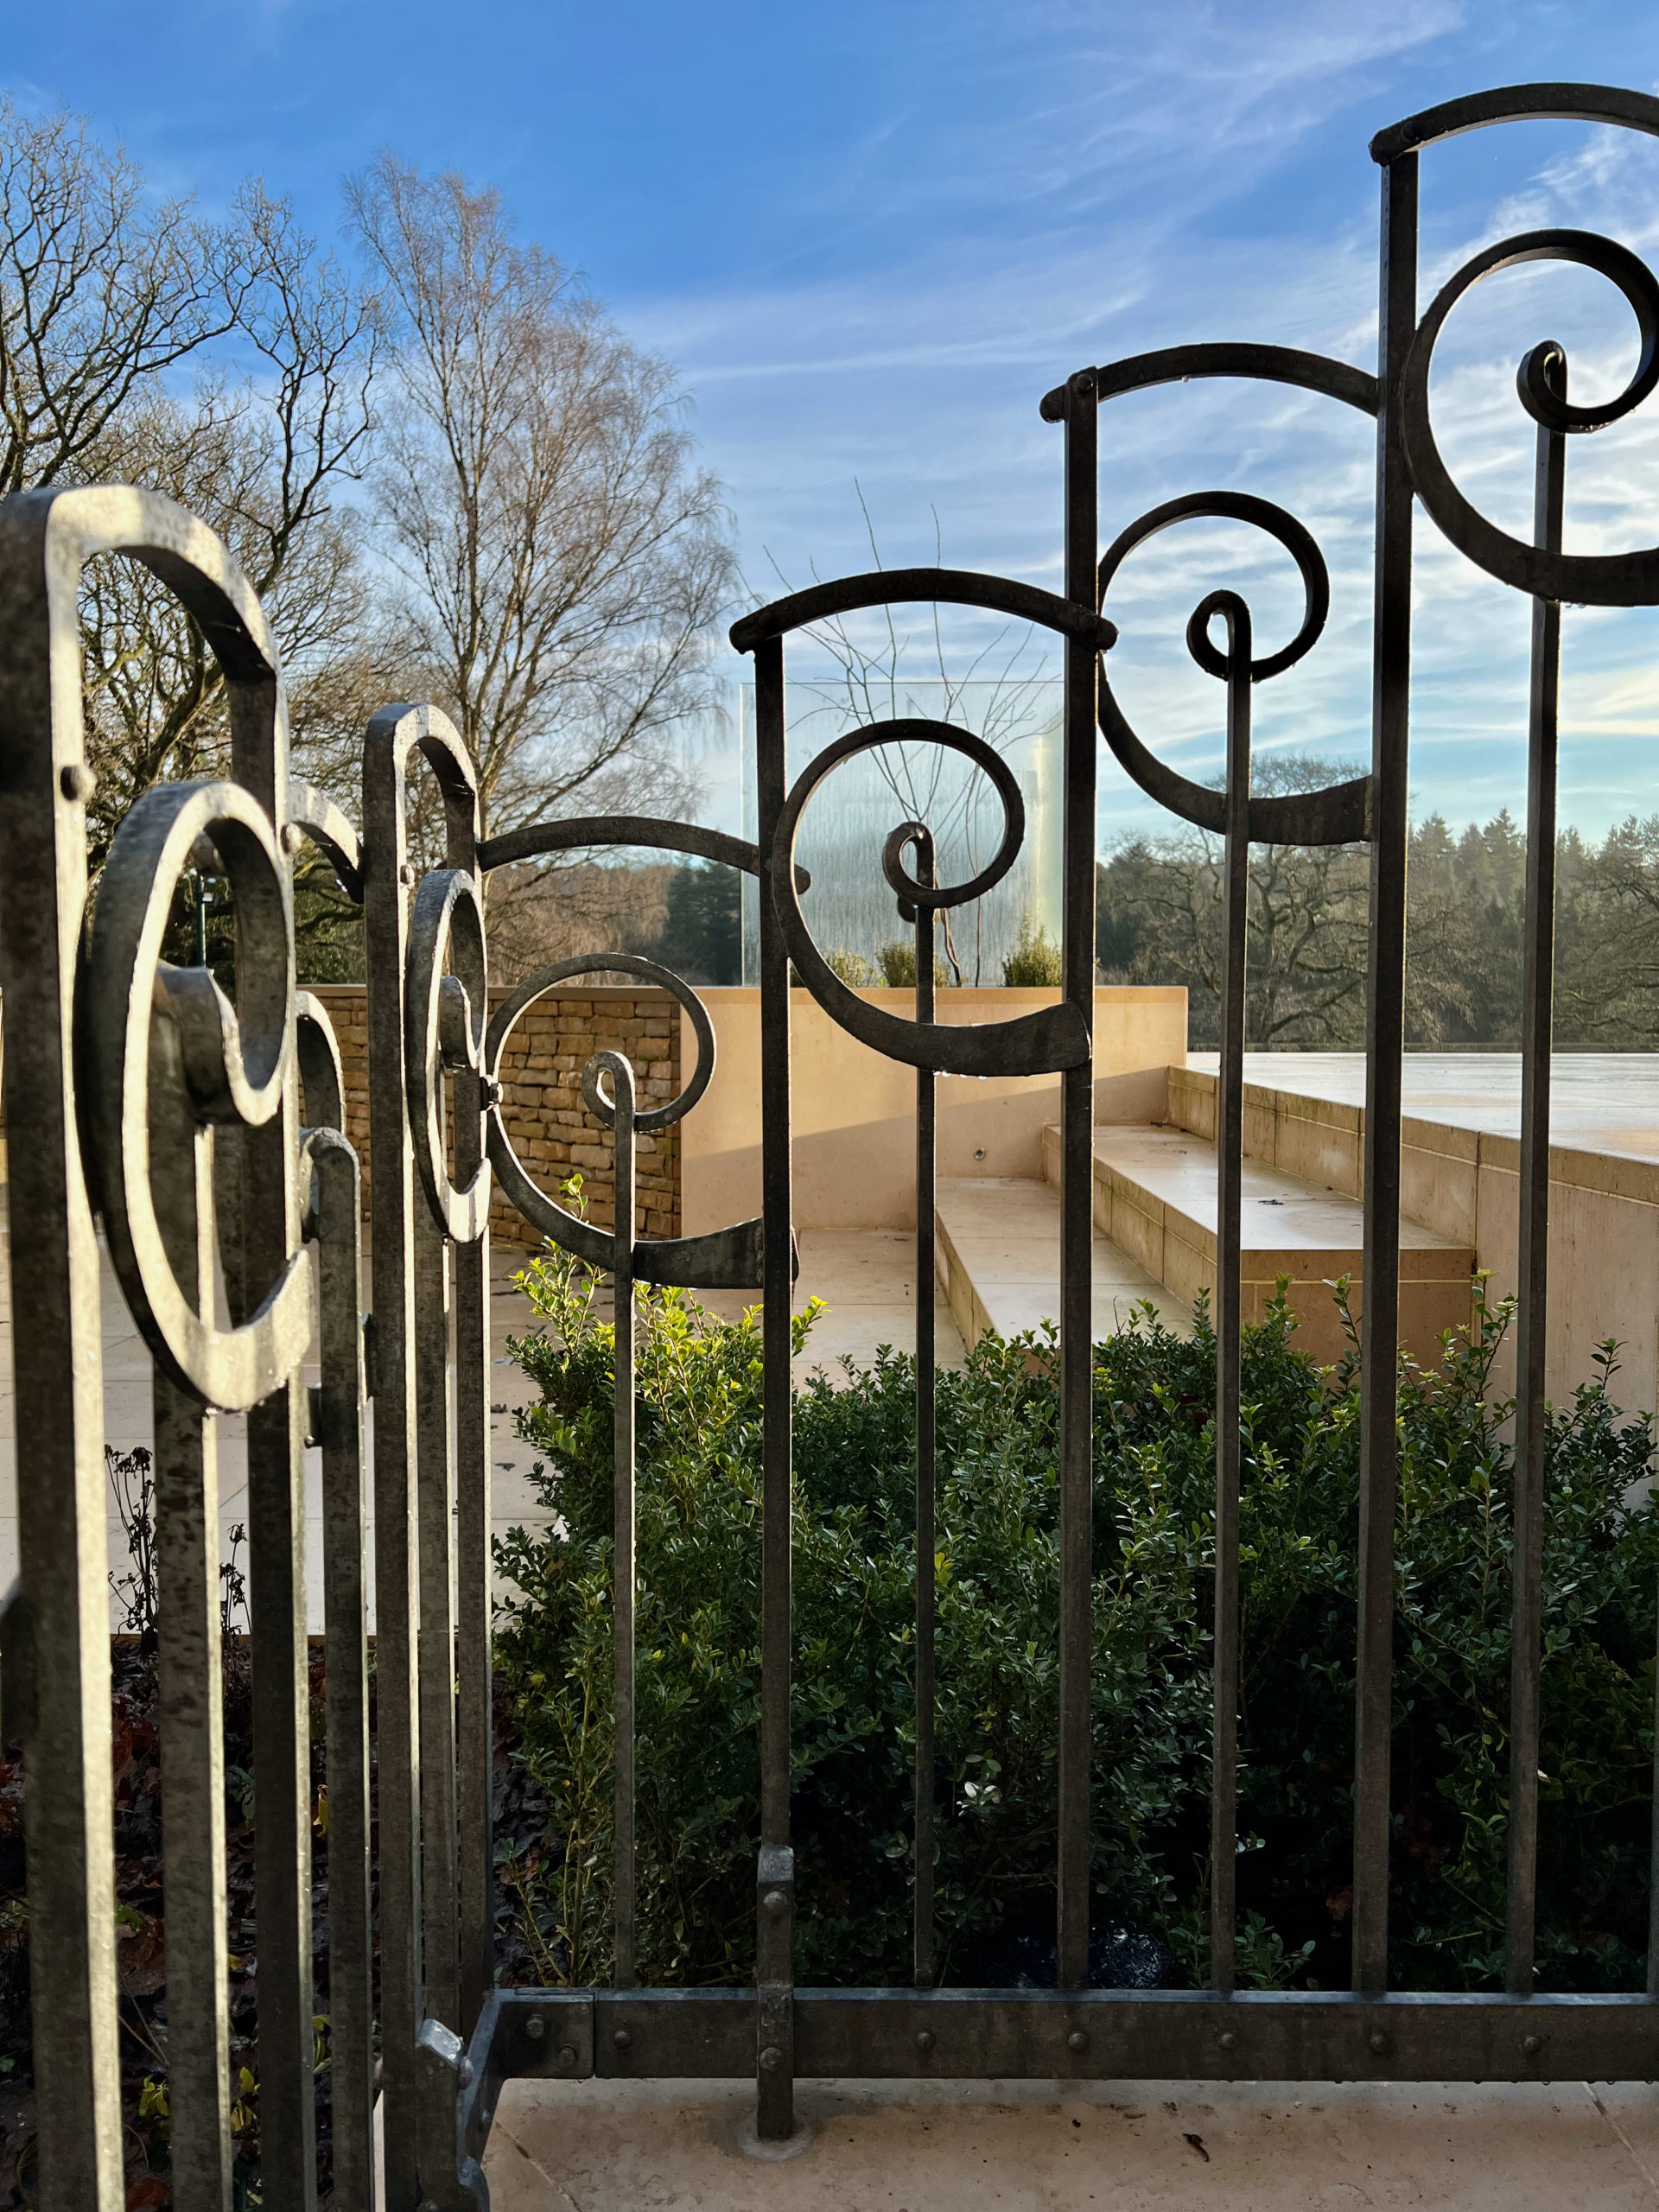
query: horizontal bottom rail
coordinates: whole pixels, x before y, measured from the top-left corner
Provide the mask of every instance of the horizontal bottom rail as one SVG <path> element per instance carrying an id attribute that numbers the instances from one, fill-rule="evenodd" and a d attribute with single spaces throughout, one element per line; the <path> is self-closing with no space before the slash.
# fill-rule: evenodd
<path id="1" fill-rule="evenodd" d="M 1098 1991 L 799 1989 L 793 1993 L 797 2078 L 1444 2082 L 1659 2079 L 1659 2000 L 1642 1995 L 1387 1994 Z M 757 2002 L 753 1990 L 510 1990 L 488 1997 L 468 2047 L 435 2021 L 423 2024 L 420 2047 L 429 2087 L 422 2179 L 440 2212 L 485 2204 L 480 2165 L 502 2084 L 510 2079 L 752 2079 L 756 2066 Z"/>

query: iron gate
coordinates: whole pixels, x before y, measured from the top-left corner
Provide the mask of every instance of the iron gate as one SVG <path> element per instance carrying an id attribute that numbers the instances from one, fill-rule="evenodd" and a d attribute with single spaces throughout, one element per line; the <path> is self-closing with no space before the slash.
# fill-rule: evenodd
<path id="1" fill-rule="evenodd" d="M 121 2203 L 98 1223 L 153 1362 L 173 2154 L 176 2203 L 227 2205 L 230 2167 L 215 1433 L 219 1415 L 248 1416 L 264 2200 L 315 2202 L 303 1450 L 321 1446 L 325 1541 L 336 2202 L 373 2202 L 374 1987 L 372 1812 L 379 1827 L 379 2080 L 391 2212 L 483 2205 L 479 2162 L 505 2079 L 753 2075 L 761 2138 L 786 2138 L 798 2076 L 1515 2079 L 1659 2075 L 1659 1995 L 1533 1996 L 1556 701 L 1562 604 L 1659 604 L 1659 550 L 1568 556 L 1560 546 L 1564 454 L 1572 435 L 1629 415 L 1659 383 L 1659 283 L 1634 255 L 1602 237 L 1541 229 L 1471 259 L 1417 312 L 1417 157 L 1446 136 L 1528 117 L 1579 118 L 1659 135 L 1659 99 L 1593 86 L 1513 87 L 1452 103 L 1383 131 L 1379 372 L 1270 345 L 1190 345 L 1083 370 L 1041 404 L 1065 432 L 1065 595 L 938 567 L 861 576 L 815 588 L 744 617 L 731 633 L 754 665 L 759 835 L 753 845 L 696 827 L 631 816 L 485 836 L 466 749 L 442 715 L 424 707 L 391 709 L 364 742 L 361 826 L 289 776 L 283 690 L 266 620 L 224 549 L 203 526 L 158 496 L 119 487 L 41 492 L 0 505 L 0 982 L 5 1007 L 21 1570 L 3 1622 L 9 1731 L 24 1742 L 41 2202 L 62 2212 Z M 931 1303 L 918 1298 L 914 1988 L 798 1989 L 791 1968 L 791 967 L 829 1017 L 873 1049 L 916 1070 L 918 1286 L 933 1277 L 933 1087 L 938 1076 L 1059 1073 L 1062 1091 L 1058 1988 L 1051 1993 L 935 1987 L 933 1941 L 933 1395 Z M 1411 543 L 1414 495 L 1456 547 L 1532 602 L 1507 1994 L 1391 1993 L 1386 1981 Z M 1201 1992 L 1090 1990 L 1090 1251 L 1096 730 L 1139 785 L 1174 815 L 1224 837 L 1211 1987 Z M 1369 842 L 1371 853 L 1352 1989 L 1238 1994 L 1233 1987 L 1238 1682 L 1239 1243 L 1244 927 L 1251 842 Z M 495 1990 L 491 1961 L 487 1209 L 493 1184 L 531 1224 L 615 1282 L 616 1986 L 607 1990 Z M 634 1987 L 632 1284 L 762 1288 L 765 1389 L 760 1844 L 751 1990 Z M 932 1005 L 934 916 L 987 891 L 1012 865 L 1024 832 L 1020 791 L 996 750 L 950 724 L 893 721 L 858 729 L 785 780 L 785 639 L 830 616 L 901 601 L 982 607 L 1034 623 L 1062 640 L 1065 675 L 1063 982 L 1056 1005 L 975 1028 L 941 1025 Z M 1096 504 L 1101 410 L 1134 391 L 1192 377 L 1247 377 L 1295 386 L 1375 416 L 1377 426 L 1372 772 L 1319 793 L 1255 798 L 1249 790 L 1252 688 L 1293 665 L 1320 632 L 1329 594 L 1307 531 L 1279 507 L 1215 492 L 1154 509 L 1102 556 Z M 598 951 L 531 977 L 489 1020 L 481 882 L 487 871 L 549 851 L 603 843 L 699 855 L 761 882 L 762 1213 L 715 1234 L 658 1243 L 632 1235 L 636 1135 L 689 1112 L 712 1073 L 713 1035 L 698 1001 L 653 963 Z M 1519 397 L 1537 427 L 1535 522 L 1529 543 L 1481 518 L 1443 466 L 1430 423 L 1427 379 L 1451 308 L 1487 274 L 1523 260 L 1565 259 L 1598 272 L 1624 296 L 1641 336 L 1637 370 L 1613 401 L 1583 407 L 1559 345 L 1535 346 L 1520 365 Z M 149 792 L 121 826 L 88 919 L 77 580 L 107 551 L 145 563 L 183 601 L 210 640 L 228 683 L 232 775 Z M 849 990 L 812 944 L 793 856 L 803 807 L 826 775 L 860 750 L 898 739 L 945 747 L 984 772 L 1004 811 L 1001 846 L 971 882 L 940 887 L 927 825 L 895 826 L 883 857 L 899 912 L 915 925 L 913 1020 Z M 1306 612 L 1290 644 L 1260 658 L 1246 601 L 1230 591 L 1201 601 L 1186 633 L 1199 666 L 1224 686 L 1228 777 L 1222 791 L 1192 784 L 1142 742 L 1115 700 L 1103 658 L 1116 638 L 1101 609 L 1122 561 L 1149 536 L 1186 516 L 1227 517 L 1260 526 L 1298 563 Z M 532 1182 L 510 1148 L 496 1074 L 508 1033 L 539 995 L 572 976 L 623 968 L 679 1001 L 700 1057 L 681 1096 L 647 1111 L 626 1057 L 601 1053 L 583 1079 L 617 1160 L 615 1232 L 577 1220 Z M 357 1157 L 344 1136 L 340 1058 L 322 1008 L 295 987 L 290 858 L 308 837 L 364 912 L 370 1030 L 372 1314 L 360 1319 Z M 235 887 L 237 1003 L 161 956 L 168 907 L 198 839 L 207 837 Z M 446 864 L 418 874 L 409 855 L 404 808 L 417 755 L 437 778 L 447 816 Z M 372 1808 L 364 1522 L 374 1504 L 378 1795 Z"/>

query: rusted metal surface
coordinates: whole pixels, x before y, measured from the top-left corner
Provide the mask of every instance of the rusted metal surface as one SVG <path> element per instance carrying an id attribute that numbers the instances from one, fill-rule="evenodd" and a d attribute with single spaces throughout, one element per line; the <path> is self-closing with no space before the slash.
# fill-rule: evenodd
<path id="1" fill-rule="evenodd" d="M 18 1420 L 32 1440 L 22 1479 L 20 1586 L 3 1608 L 7 1723 L 22 1730 L 27 1763 L 41 2202 L 53 2212 L 115 2212 L 121 2201 L 96 1220 L 154 1364 L 175 2185 L 177 2202 L 224 2212 L 230 2184 L 215 1424 L 245 1411 L 249 1422 L 264 2202 L 315 2202 L 303 1450 L 320 1446 L 324 1529 L 335 2203 L 479 2210 L 489 2123 L 512 2076 L 752 2075 L 759 2132 L 793 2129 L 802 2075 L 1427 2081 L 1659 2075 L 1659 1965 L 1643 1997 L 1534 1995 L 1555 742 L 1562 605 L 1659 602 L 1659 548 L 1567 556 L 1560 549 L 1567 446 L 1659 391 L 1659 283 L 1626 248 L 1576 232 L 1535 232 L 1477 253 L 1419 316 L 1418 151 L 1461 130 L 1553 114 L 1659 133 L 1659 100 L 1595 87 L 1530 86 L 1456 101 L 1378 134 L 1383 174 L 1377 372 L 1268 344 L 1201 343 L 1081 368 L 1041 402 L 1065 431 L 1064 594 L 944 569 L 899 570 L 814 586 L 733 626 L 756 683 L 753 843 L 696 825 L 615 814 L 485 836 L 472 766 L 435 709 L 393 706 L 364 735 L 359 828 L 336 800 L 289 781 L 281 683 L 264 618 L 245 581 L 202 524 L 155 495 L 118 488 L 29 494 L 0 504 L 0 955 Z M 1508 1993 L 1470 1998 L 1387 1994 L 1396 1352 L 1413 499 L 1462 552 L 1532 602 Z M 1095 765 L 1097 732 L 1151 797 L 1224 841 L 1211 1989 L 1149 1993 L 1090 1988 Z M 1351 1991 L 1236 1993 L 1240 1440 L 1238 1261 L 1249 854 L 1252 842 L 1369 843 L 1371 851 Z M 916 1622 L 912 1990 L 796 1987 L 797 1868 L 791 1839 L 792 980 L 869 1048 L 917 1071 Z M 935 1094 L 938 1076 L 1058 1074 L 1062 1086 L 1056 1992 L 935 1989 Z M 537 1230 L 613 1283 L 616 1986 L 606 1992 L 492 1987 L 487 1219 L 493 1185 Z M 760 1847 L 754 1986 L 745 1992 L 635 1987 L 636 1285 L 755 1288 L 762 1294 Z M 1019 786 L 975 733 L 915 720 L 876 722 L 788 772 L 785 647 L 804 626 L 907 601 L 1026 619 L 1065 656 L 1062 983 L 1055 1004 L 1003 1022 L 942 1024 L 933 1000 L 934 917 L 979 897 L 1014 863 L 1025 836 Z M 1111 401 L 1187 378 L 1247 378 L 1333 400 L 1376 418 L 1376 505 L 1371 772 L 1323 791 L 1256 798 L 1249 790 L 1253 687 L 1317 644 L 1329 603 L 1325 563 L 1311 534 L 1271 503 L 1233 491 L 1197 492 L 1162 503 L 1101 546 L 1097 510 Z M 760 894 L 762 1212 L 702 1236 L 641 1237 L 631 1202 L 639 1135 L 695 1112 L 714 1071 L 714 1031 L 696 990 L 656 963 L 595 947 L 527 981 L 489 1021 L 484 878 L 558 850 L 626 846 L 679 853 L 754 874 Z M 220 782 L 161 786 L 118 832 L 88 921 L 75 588 L 88 557 L 119 550 L 175 592 L 229 679 L 232 773 Z M 1536 345 L 1519 364 L 1536 439 L 1535 524 L 1523 544 L 1485 522 L 1449 479 L 1428 407 L 1435 340 L 1453 306 L 1485 276 L 1522 260 L 1565 259 L 1613 284 L 1634 315 L 1638 364 L 1623 391 L 1594 408 L 1569 400 L 1559 346 Z M 806 921 L 793 855 L 807 801 L 856 753 L 893 742 L 954 752 L 983 776 L 1003 810 L 998 849 L 971 880 L 939 881 L 925 822 L 895 825 L 884 879 L 914 931 L 912 1017 L 870 1005 L 832 972 Z M 1162 762 L 1112 695 L 1111 583 L 1138 546 L 1197 518 L 1243 522 L 1299 564 L 1304 612 L 1290 640 L 1258 652 L 1249 603 L 1234 592 L 1202 597 L 1187 630 L 1192 658 L 1221 684 L 1228 776 L 1218 791 Z M 678 1001 L 697 1063 L 680 1096 L 643 1109 L 615 1053 L 588 1065 L 583 1091 L 618 1173 L 612 1228 L 582 1220 L 533 1180 L 505 1134 L 498 1071 L 515 1023 L 571 976 L 621 970 L 660 984 Z M 307 838 L 362 905 L 367 981 L 372 1186 L 372 1317 L 361 1318 L 358 1161 L 341 1132 L 339 1055 L 325 1016 L 296 989 L 290 868 Z M 205 838 L 232 879 L 239 921 L 234 1002 L 206 970 L 162 958 L 162 935 L 179 877 Z M 372 1808 L 363 1436 L 372 1401 L 378 1798 Z M 422 874 L 408 854 L 409 792 L 435 777 L 446 815 L 442 866 Z M 385 2175 L 373 2171 L 377 2021 Z M 372 1811 L 379 1833 L 378 1915 L 371 1918 Z"/>

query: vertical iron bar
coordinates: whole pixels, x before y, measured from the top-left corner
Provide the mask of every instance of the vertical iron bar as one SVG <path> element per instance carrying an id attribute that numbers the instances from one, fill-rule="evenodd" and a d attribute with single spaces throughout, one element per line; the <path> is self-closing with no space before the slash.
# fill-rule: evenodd
<path id="1" fill-rule="evenodd" d="M 360 1198 L 358 1160 L 344 1135 L 330 1128 L 313 1133 L 312 1156 L 316 1181 L 321 1373 L 317 1440 L 321 1454 L 325 1625 L 325 1718 L 328 1810 L 329 2037 L 334 2193 L 342 2207 L 373 2204 L 374 2024 L 365 1491 L 362 1419 L 364 1372 L 360 1317 Z"/>
<path id="2" fill-rule="evenodd" d="M 917 1988 L 931 1987 L 934 1979 L 934 1914 L 936 1835 L 935 1773 L 936 1334 L 935 1298 L 937 1083 L 932 1069 L 918 1068 L 917 1074 L 916 1265 L 916 1605 L 913 1980 Z M 915 911 L 916 981 L 915 1013 L 918 1024 L 934 1020 L 934 909 L 918 906 Z M 925 835 L 913 842 L 916 880 L 930 887 L 934 880 L 932 840 Z"/>
<path id="3" fill-rule="evenodd" d="M 50 594 L 57 587 L 40 496 L 0 508 L 4 617 L 0 623 L 0 752 L 6 785 L 0 809 L 0 981 L 5 1010 L 4 1103 L 8 1141 L 15 1433 L 29 1443 L 17 1469 L 26 1840 L 29 1869 L 32 2042 L 42 2212 L 118 2212 L 124 2203 L 115 1962 L 110 1661 L 99 1254 L 80 1160 L 73 1056 L 73 992 L 86 899 L 86 802 L 92 780 L 82 758 L 83 720 L 78 681 L 60 706 L 54 699 Z"/>
<path id="4" fill-rule="evenodd" d="M 1217 1344 L 1214 1699 L 1211 1821 L 1211 1980 L 1216 1990 L 1230 1993 L 1235 1986 L 1237 1759 L 1237 1713 L 1240 1682 L 1239 1581 L 1242 1135 L 1249 888 L 1252 630 L 1249 610 L 1234 594 L 1215 596 L 1228 626 L 1226 829 L 1224 866 L 1224 945 L 1217 1114 L 1218 1192 L 1215 1287 Z"/>
<path id="5" fill-rule="evenodd" d="M 415 1217 L 417 1511 L 419 1528 L 419 1710 L 421 1747 L 421 1830 L 424 2014 L 458 2031 L 460 2024 L 455 1741 L 455 1653 L 454 1618 L 454 1503 L 451 1479 L 449 1360 L 449 1245 L 428 1203 L 417 1197 Z"/>
<path id="6" fill-rule="evenodd" d="M 1510 1994 L 1530 1995 L 1534 1974 L 1541 1647 L 1541 1563 L 1547 1440 L 1545 1392 L 1548 1305 L 1548 1274 L 1558 727 L 1561 610 L 1559 603 L 1535 598 L 1532 612 L 1524 966 L 1522 1016 L 1522 1118 L 1520 1144 L 1519 1280 L 1512 1557 L 1513 1639 L 1506 1978 Z M 1540 425 L 1535 435 L 1535 540 L 1554 552 L 1561 550 L 1566 435 Z M 1560 348 L 1551 348 L 1546 367 L 1551 386 L 1565 400 L 1567 369 Z"/>
<path id="7" fill-rule="evenodd" d="M 1090 1847 L 1092 1483 L 1093 1037 L 1095 945 L 1097 646 L 1092 640 L 1069 636 L 1065 651 L 1062 974 L 1064 995 L 1076 1009 L 1090 1041 L 1086 1058 L 1062 1075 L 1058 1656 L 1059 1706 L 1057 1908 L 1058 1977 L 1063 1989 L 1087 1986 L 1090 1910 Z M 1065 589 L 1069 600 L 1091 607 L 1097 603 L 1097 403 L 1094 372 L 1085 369 L 1070 378 L 1065 424 Z"/>
<path id="8" fill-rule="evenodd" d="M 304 1439 L 309 1424 L 306 1386 L 297 1364 L 285 1386 L 247 1414 L 256 1850 L 255 1887 L 258 1948 L 257 2047 L 264 2201 L 270 2212 L 311 2212 L 316 2196 L 308 1650 L 305 1577 Z M 281 1110 L 269 1124 L 241 1132 L 241 1222 L 226 1266 L 233 1319 L 245 1319 L 275 1281 L 300 1243 L 300 1197 L 297 1186 L 298 1074 L 290 1053 Z M 230 700 L 234 773 L 279 825 L 287 820 L 287 732 L 276 677 L 232 687 Z M 238 963 L 266 950 L 245 944 L 238 917 Z"/>
<path id="9" fill-rule="evenodd" d="M 162 1851 L 167 1940 L 169 2141 L 175 2202 L 181 2212 L 229 2212 L 232 2151 L 229 2119 L 229 2025 L 216 1418 L 156 1366 L 152 1371 L 157 1617 L 157 1681 L 163 1793 Z M 158 1010 L 151 1021 L 150 1161 L 158 1223 L 179 1283 L 193 1288 L 198 1313 L 213 1319 L 212 1131 L 198 1128 L 188 1097 L 177 1027 Z"/>
<path id="10" fill-rule="evenodd" d="M 489 1409 L 490 1351 L 490 1241 L 487 1219 L 477 1240 L 458 1247 L 454 1255 L 455 1384 L 459 1847 L 461 2032 L 468 2037 L 494 1979 L 493 1838 L 493 1734 L 491 1571 L 492 1485 Z M 484 1153 L 480 1079 L 468 1069 L 454 1073 L 456 1178 L 462 1188 L 470 1181 Z"/>
<path id="11" fill-rule="evenodd" d="M 761 1852 L 758 1879 L 758 2136 L 766 2140 L 785 2140 L 794 2133 L 792 1973 L 793 1881 L 783 1873 L 789 1855 L 792 1459 L 792 1334 L 793 1246 L 791 1188 L 790 973 L 773 871 L 790 863 L 774 842 L 785 796 L 784 655 L 780 639 L 764 642 L 755 652 L 757 836 L 764 884 L 760 905 L 761 1069 L 764 1268 L 763 1300 L 763 1461 L 761 1630 Z"/>
<path id="12" fill-rule="evenodd" d="M 614 1986 L 633 1988 L 637 1972 L 635 1796 L 635 1672 L 636 1516 L 633 1236 L 636 1208 L 635 1098 L 632 1067 L 624 1055 L 607 1052 L 600 1061 L 611 1072 L 613 1091 L 614 1195 L 612 1263 L 614 1347 L 613 1356 Z"/>
<path id="13" fill-rule="evenodd" d="M 414 1426 L 412 1160 L 406 1112 L 404 1055 L 407 906 L 404 773 L 417 715 L 392 709 L 372 721 L 365 743 L 363 848 L 365 961 L 368 1035 L 372 1310 L 373 1470 L 375 1536 L 377 1824 L 379 1843 L 380 1993 L 385 2212 L 416 2212 L 422 2197 L 416 2162 L 417 2094 L 414 2056 L 420 1989 L 419 1744 L 416 1664 L 418 1542 L 412 1479 Z"/>
<path id="14" fill-rule="evenodd" d="M 1402 155 L 1384 169 L 1382 182 L 1374 635 L 1370 890 L 1364 1152 L 1363 1287 L 1356 1710 L 1353 1976 L 1356 1990 L 1377 1993 L 1387 1986 L 1394 1555 L 1395 1502 L 1401 1109 L 1404 1014 L 1412 489 L 1397 423 L 1400 379 L 1416 321 L 1417 156 Z"/>

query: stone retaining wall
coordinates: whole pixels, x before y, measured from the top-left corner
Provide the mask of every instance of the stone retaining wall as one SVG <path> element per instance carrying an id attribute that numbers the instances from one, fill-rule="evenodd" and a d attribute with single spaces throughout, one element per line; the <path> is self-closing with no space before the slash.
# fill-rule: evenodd
<path id="1" fill-rule="evenodd" d="M 660 989 L 573 988 L 539 1001 L 519 1021 L 508 1044 L 501 1068 L 506 1132 L 531 1178 L 551 1193 L 575 1172 L 582 1175 L 589 1217 L 602 1227 L 613 1223 L 613 1184 L 609 1134 L 588 1113 L 581 1097 L 581 1073 L 594 1052 L 608 1048 L 626 1054 L 634 1066 L 641 1106 L 665 1103 L 680 1088 L 680 1020 L 673 1001 Z M 366 999 L 363 985 L 311 986 L 328 1014 L 339 1039 L 345 1078 L 346 1131 L 369 1174 Z M 638 1137 L 637 1233 L 653 1238 L 680 1234 L 680 1130 L 675 1128 Z M 491 1215 L 492 1234 L 505 1242 L 534 1247 L 537 1236 L 498 1193 Z M 492 1011 L 508 995 L 505 988 L 492 991 Z"/>

